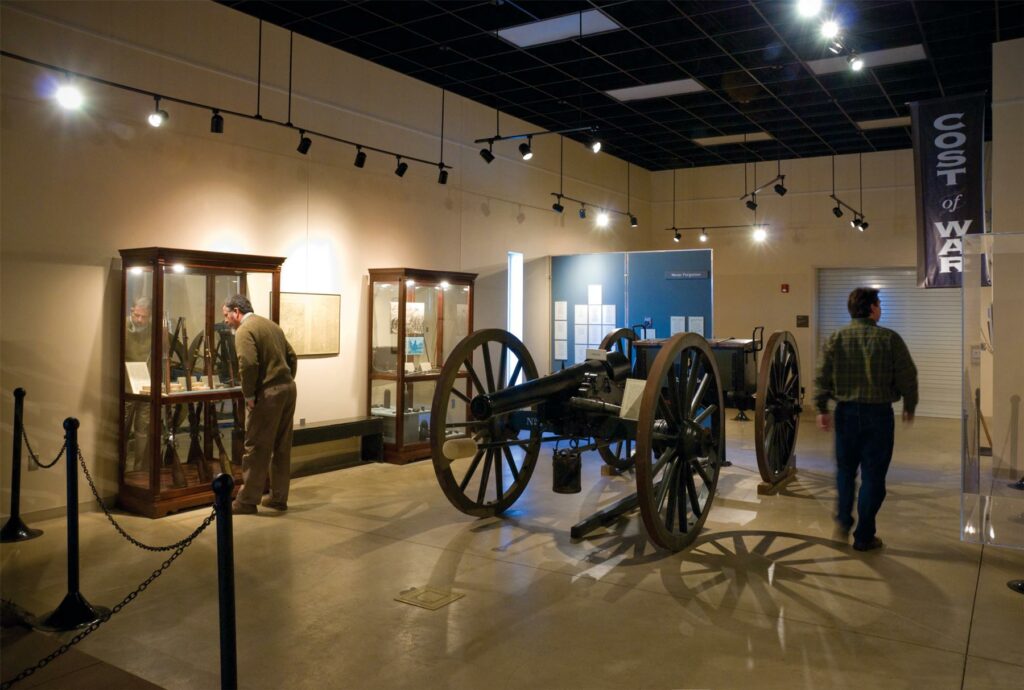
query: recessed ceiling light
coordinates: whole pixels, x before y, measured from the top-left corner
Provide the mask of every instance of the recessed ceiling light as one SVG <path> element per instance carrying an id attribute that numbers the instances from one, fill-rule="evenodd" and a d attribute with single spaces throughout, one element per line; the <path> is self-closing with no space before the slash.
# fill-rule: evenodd
<path id="1" fill-rule="evenodd" d="M 704 91 L 705 87 L 693 79 L 683 79 L 609 90 L 604 93 L 620 101 L 631 101 L 685 94 Z"/>
<path id="2" fill-rule="evenodd" d="M 743 143 L 765 141 L 773 139 L 772 135 L 766 132 L 761 131 L 742 134 L 695 138 L 691 141 L 702 146 L 710 146 L 737 143 Z"/>
<path id="3" fill-rule="evenodd" d="M 499 37 L 519 47 L 524 48 L 561 41 L 573 38 L 618 30 L 623 27 L 598 10 L 595 9 L 528 23 L 498 30 Z"/>
<path id="4" fill-rule="evenodd" d="M 911 126 L 911 119 L 908 115 L 903 117 L 885 118 L 881 119 L 869 120 L 857 122 L 856 125 L 862 130 L 882 129 L 889 128 Z"/>
<path id="5" fill-rule="evenodd" d="M 915 44 L 901 47 L 861 53 L 857 55 L 863 62 L 865 67 L 871 68 L 926 59 L 924 48 L 922 44 Z M 835 73 L 850 69 L 850 65 L 847 57 L 840 55 L 839 56 L 808 61 L 807 65 L 816 75 Z"/>

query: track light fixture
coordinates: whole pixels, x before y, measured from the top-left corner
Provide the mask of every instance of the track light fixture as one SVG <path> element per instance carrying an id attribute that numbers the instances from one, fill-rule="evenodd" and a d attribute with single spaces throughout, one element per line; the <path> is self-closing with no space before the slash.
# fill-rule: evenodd
<path id="1" fill-rule="evenodd" d="M 581 219 L 585 219 L 586 217 L 586 213 L 585 204 L 582 204 L 578 212 L 579 218 Z"/>
<path id="2" fill-rule="evenodd" d="M 408 168 L 408 164 L 402 160 L 401 156 L 396 156 L 397 165 L 394 172 L 398 177 L 402 177 L 406 172 Z"/>
<path id="3" fill-rule="evenodd" d="M 787 193 L 787 189 L 784 185 L 785 176 L 780 176 L 780 181 L 774 185 L 774 190 L 779 196 L 783 196 Z"/>
<path id="4" fill-rule="evenodd" d="M 148 122 L 152 127 L 157 128 L 163 125 L 169 118 L 168 113 L 160 108 L 161 96 L 154 96 L 155 103 L 153 112 L 148 117 Z"/>
<path id="5" fill-rule="evenodd" d="M 841 207 L 837 205 L 832 210 L 833 213 L 836 218 L 841 218 L 843 215 L 843 211 Z"/>
<path id="6" fill-rule="evenodd" d="M 858 225 L 858 230 L 862 232 L 866 230 L 869 226 L 869 224 L 862 216 L 859 226 Z"/>
<path id="7" fill-rule="evenodd" d="M 748 209 L 754 211 L 758 208 L 758 204 L 756 202 L 756 194 L 752 192 L 751 198 L 747 200 L 745 204 Z"/>
<path id="8" fill-rule="evenodd" d="M 634 228 L 638 227 L 638 221 L 636 217 L 636 216 L 629 214 L 630 227 Z"/>
<path id="9" fill-rule="evenodd" d="M 596 137 L 592 137 L 588 142 L 588 146 L 591 150 L 595 154 L 599 153 L 602 147 L 602 142 Z"/>
<path id="10" fill-rule="evenodd" d="M 528 137 L 527 141 L 520 144 L 518 148 L 521 156 L 523 160 L 528 160 L 532 159 L 533 155 L 532 148 L 532 137 Z"/>
<path id="11" fill-rule="evenodd" d="M 812 17 L 817 15 L 823 6 L 821 0 L 799 0 L 797 3 L 797 10 L 801 17 Z"/>
<path id="12" fill-rule="evenodd" d="M 306 136 L 305 130 L 300 130 L 300 139 L 296 151 L 303 155 L 306 155 L 311 147 L 312 142 L 310 138 Z"/>
<path id="13" fill-rule="evenodd" d="M 361 146 L 357 146 L 357 151 L 356 156 L 354 160 L 354 166 L 358 168 L 363 168 L 365 165 L 367 157 L 367 154 L 363 151 Z"/>
<path id="14" fill-rule="evenodd" d="M 845 48 L 844 44 L 840 39 L 836 38 L 831 40 L 827 43 L 827 47 L 830 52 L 835 55 L 840 55 L 844 52 Z"/>
<path id="15" fill-rule="evenodd" d="M 448 171 L 443 167 L 443 163 L 439 163 L 439 168 L 438 181 L 437 179 L 438 184 L 445 185 L 448 179 Z"/>
<path id="16" fill-rule="evenodd" d="M 850 227 L 856 229 L 859 223 L 859 219 L 855 216 L 854 218 L 849 221 L 850 225 Z"/>
<path id="17" fill-rule="evenodd" d="M 211 133 L 222 134 L 224 130 L 224 120 L 222 115 L 220 115 L 219 110 L 215 109 L 212 112 L 210 127 Z"/>
<path id="18" fill-rule="evenodd" d="M 595 221 L 597 226 L 602 228 L 607 227 L 610 221 L 610 218 L 608 213 L 602 209 L 598 213 Z"/>
<path id="19" fill-rule="evenodd" d="M 561 203 L 562 196 L 559 193 L 556 197 L 556 202 L 552 205 L 552 209 L 556 212 L 561 214 L 564 210 L 564 206 Z"/>
<path id="20" fill-rule="evenodd" d="M 673 228 L 674 232 L 673 241 L 677 243 L 681 241 L 681 235 L 678 229 Z"/>
<path id="21" fill-rule="evenodd" d="M 854 52 L 851 52 L 847 59 L 848 62 L 852 71 L 857 72 L 863 70 L 864 66 L 864 60 Z"/>
<path id="22" fill-rule="evenodd" d="M 80 89 L 73 84 L 66 83 L 59 86 L 54 93 L 54 97 L 60 106 L 68 110 L 75 110 L 80 109 L 84 102 L 84 98 Z"/>
<path id="23" fill-rule="evenodd" d="M 754 241 L 759 242 L 764 242 L 767 238 L 767 229 L 763 226 L 758 225 L 754 226 L 753 233 L 753 237 Z"/>
<path id="24" fill-rule="evenodd" d="M 706 231 L 707 230 L 703 228 L 701 229 L 701 233 L 699 236 L 699 241 L 703 243 L 705 243 L 708 241 L 708 237 Z"/>
<path id="25" fill-rule="evenodd" d="M 840 32 L 840 27 L 837 21 L 829 19 L 823 22 L 820 28 L 820 31 L 823 38 L 828 39 L 832 39 L 837 38 Z"/>
<path id="26" fill-rule="evenodd" d="M 489 143 L 487 148 L 480 148 L 479 154 L 484 161 L 489 165 L 495 158 L 495 157 L 492 151 L 493 143 Z"/>

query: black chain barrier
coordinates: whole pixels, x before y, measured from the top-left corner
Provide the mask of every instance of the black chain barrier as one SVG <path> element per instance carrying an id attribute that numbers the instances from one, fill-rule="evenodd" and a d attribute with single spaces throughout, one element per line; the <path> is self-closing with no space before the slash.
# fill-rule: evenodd
<path id="1" fill-rule="evenodd" d="M 137 547 L 148 551 L 159 552 L 170 551 L 176 549 L 192 540 L 205 528 L 205 523 L 189 536 L 175 543 L 163 546 L 154 546 L 143 543 L 126 532 L 116 520 L 100 496 L 80 449 L 78 455 L 78 461 L 94 497 L 108 520 L 118 533 L 130 543 Z"/>
<path id="2" fill-rule="evenodd" d="M 212 510 L 210 514 L 190 536 L 178 543 L 174 549 L 174 553 L 156 570 L 133 591 L 123 599 L 108 612 L 82 630 L 52 653 L 42 659 L 35 665 L 25 669 L 11 679 L 0 683 L 0 690 L 6 690 L 16 683 L 30 676 L 64 654 L 74 646 L 90 635 L 141 594 L 148 586 L 165 572 L 171 565 L 185 550 L 216 518 L 216 510 Z"/>
<path id="3" fill-rule="evenodd" d="M 66 446 L 62 445 L 61 449 L 53 461 L 46 463 L 40 462 L 38 456 L 34 451 L 24 428 L 22 426 L 21 433 L 30 458 L 39 468 L 48 469 L 54 466 L 64 455 L 66 450 Z"/>

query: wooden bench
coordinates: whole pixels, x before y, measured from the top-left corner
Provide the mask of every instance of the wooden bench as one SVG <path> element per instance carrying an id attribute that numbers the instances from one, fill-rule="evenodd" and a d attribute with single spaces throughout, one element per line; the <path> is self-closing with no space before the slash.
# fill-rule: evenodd
<path id="1" fill-rule="evenodd" d="M 383 419 L 379 417 L 365 416 L 323 421 L 293 426 L 293 448 L 308 445 L 355 438 L 360 438 L 360 448 L 356 462 L 345 462 L 343 457 L 340 462 L 329 462 L 327 466 L 309 467 L 304 470 L 300 468 L 300 473 L 309 473 L 353 465 L 362 462 L 383 460 Z"/>

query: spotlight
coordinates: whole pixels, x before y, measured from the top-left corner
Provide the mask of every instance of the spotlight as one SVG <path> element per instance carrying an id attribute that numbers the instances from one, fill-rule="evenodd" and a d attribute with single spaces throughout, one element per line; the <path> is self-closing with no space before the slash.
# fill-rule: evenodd
<path id="1" fill-rule="evenodd" d="M 531 147 L 532 141 L 532 136 L 528 141 L 520 144 L 518 148 L 523 160 L 530 160 L 533 156 Z"/>
<path id="2" fill-rule="evenodd" d="M 367 156 L 360 146 L 357 146 L 357 153 L 354 162 L 354 166 L 358 168 L 364 168 Z"/>
<path id="3" fill-rule="evenodd" d="M 839 34 L 840 28 L 837 22 L 833 20 L 826 20 L 821 26 L 821 34 L 824 39 L 835 39 Z"/>
<path id="4" fill-rule="evenodd" d="M 681 235 L 679 231 L 675 230 L 673 238 L 673 241 L 677 243 L 681 241 Z"/>
<path id="5" fill-rule="evenodd" d="M 581 207 L 579 210 L 578 214 L 580 219 L 585 219 L 586 217 L 586 211 L 585 206 L 581 205 Z"/>
<path id="6" fill-rule="evenodd" d="M 849 221 L 851 228 L 855 228 L 856 229 L 858 225 L 859 219 L 855 216 L 854 218 Z"/>
<path id="7" fill-rule="evenodd" d="M 862 232 L 868 228 L 869 227 L 869 223 L 865 220 L 862 217 L 859 229 Z"/>
<path id="8" fill-rule="evenodd" d="M 751 198 L 745 202 L 746 207 L 754 212 L 758 208 L 758 204 L 756 202 L 756 195 L 751 194 Z"/>
<path id="9" fill-rule="evenodd" d="M 160 96 L 154 96 L 155 103 L 154 110 L 148 117 L 148 122 L 151 126 L 156 128 L 162 126 L 169 118 L 168 113 L 160 108 Z"/>
<path id="10" fill-rule="evenodd" d="M 767 237 L 767 230 L 762 226 L 756 226 L 753 231 L 753 239 L 757 242 L 764 242 Z"/>
<path id="11" fill-rule="evenodd" d="M 588 146 L 595 154 L 599 153 L 602 147 L 602 142 L 594 136 L 588 141 Z"/>
<path id="12" fill-rule="evenodd" d="M 849 56 L 847 60 L 849 64 L 852 71 L 858 72 L 864 69 L 864 60 L 860 57 L 854 53 Z"/>
<path id="13" fill-rule="evenodd" d="M 400 156 L 396 158 L 397 162 L 397 166 L 394 172 L 397 176 L 402 177 L 406 172 L 408 168 L 408 164 L 406 162 L 402 161 Z"/>
<path id="14" fill-rule="evenodd" d="M 56 89 L 54 96 L 59 105 L 65 109 L 70 110 L 77 110 L 84 104 L 84 96 L 77 86 L 70 84 L 63 84 Z"/>
<path id="15" fill-rule="evenodd" d="M 822 5 L 821 0 L 798 0 L 797 5 L 798 14 L 803 17 L 807 18 L 815 16 L 820 12 Z"/>
<path id="16" fill-rule="evenodd" d="M 708 241 L 708 237 L 705 229 L 702 229 L 699 237 L 699 241 L 703 243 L 705 243 Z"/>
<path id="17" fill-rule="evenodd" d="M 843 53 L 844 49 L 844 45 L 841 40 L 837 38 L 830 41 L 827 45 L 828 50 L 835 55 L 839 55 Z"/>
<path id="18" fill-rule="evenodd" d="M 635 215 L 630 214 L 629 217 L 630 223 L 630 227 L 634 228 L 638 227 L 638 221 Z"/>
<path id="19" fill-rule="evenodd" d="M 552 209 L 557 213 L 561 213 L 564 211 L 564 207 L 561 203 L 562 196 L 556 196 L 556 202 L 552 205 Z"/>
<path id="20" fill-rule="evenodd" d="M 783 196 L 787 193 L 787 189 L 784 185 L 784 176 L 782 176 L 779 182 L 774 186 L 774 190 L 779 196 Z"/>
<path id="21" fill-rule="evenodd" d="M 224 130 L 224 121 L 223 116 L 221 116 L 218 110 L 214 109 L 211 119 L 210 128 L 211 133 L 222 134 Z"/>
<path id="22" fill-rule="evenodd" d="M 312 142 L 310 138 L 305 135 L 305 130 L 300 130 L 300 138 L 299 143 L 296 150 L 301 154 L 306 155 L 311 147 Z"/>
<path id="23" fill-rule="evenodd" d="M 488 145 L 488 148 L 484 149 L 485 148 L 480 149 L 479 154 L 488 165 L 496 158 L 492 152 L 493 142 Z"/>
<path id="24" fill-rule="evenodd" d="M 448 171 L 443 167 L 443 163 L 439 163 L 438 168 L 439 166 L 438 184 L 445 185 L 448 179 Z"/>
<path id="25" fill-rule="evenodd" d="M 840 218 L 843 216 L 843 212 L 840 206 L 836 205 L 832 210 L 833 213 L 836 218 Z"/>
<path id="26" fill-rule="evenodd" d="M 602 210 L 597 214 L 596 223 L 597 227 L 603 228 L 608 226 L 610 220 L 609 215 L 606 211 Z"/>

